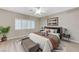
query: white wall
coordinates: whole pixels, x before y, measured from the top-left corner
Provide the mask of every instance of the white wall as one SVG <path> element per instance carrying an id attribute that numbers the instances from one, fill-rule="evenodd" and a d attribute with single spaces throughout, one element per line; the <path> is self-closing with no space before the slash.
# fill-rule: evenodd
<path id="1" fill-rule="evenodd" d="M 24 15 L 12 12 L 3 10 L 0 10 L 0 26 L 10 26 L 11 27 L 10 31 L 7 36 L 10 38 L 15 37 L 16 37 L 20 36 L 25 35 L 29 32 L 33 32 L 34 30 L 34 32 L 39 30 L 40 24 L 40 20 L 38 18 L 26 15 Z M 35 29 L 33 30 L 28 29 L 30 30 L 15 30 L 15 18 L 27 19 L 28 20 L 32 19 L 35 20 L 36 24 Z"/>
<path id="2" fill-rule="evenodd" d="M 41 18 L 41 27 L 47 26 L 47 22 L 46 18 Z"/>
<path id="3" fill-rule="evenodd" d="M 61 26 L 68 29 L 70 34 L 71 34 L 71 40 L 73 40 L 79 42 L 79 8 L 78 8 L 71 10 L 60 13 L 53 15 L 48 16 L 51 17 L 59 17 L 59 26 Z M 46 20 L 42 22 L 44 23 L 42 24 L 45 24 Z M 41 24 L 41 26 L 42 26 L 42 25 Z"/>

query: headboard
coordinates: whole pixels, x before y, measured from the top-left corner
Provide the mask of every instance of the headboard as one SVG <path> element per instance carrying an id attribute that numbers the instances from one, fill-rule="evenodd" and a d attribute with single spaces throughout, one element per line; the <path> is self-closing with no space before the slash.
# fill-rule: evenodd
<path id="1" fill-rule="evenodd" d="M 46 26 L 43 28 L 52 29 L 57 29 L 57 33 L 61 34 L 60 35 L 60 39 L 62 39 L 62 27 L 52 27 Z"/>

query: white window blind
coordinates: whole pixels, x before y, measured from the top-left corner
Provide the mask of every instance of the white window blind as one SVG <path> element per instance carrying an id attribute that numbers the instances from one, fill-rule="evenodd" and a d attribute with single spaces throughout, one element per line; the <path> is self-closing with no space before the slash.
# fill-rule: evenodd
<path id="1" fill-rule="evenodd" d="M 33 20 L 29 20 L 19 19 L 15 19 L 15 30 L 24 29 L 34 29 L 35 27 L 35 21 Z"/>
<path id="2" fill-rule="evenodd" d="M 21 29 L 21 20 L 16 19 L 15 22 L 15 29 Z"/>
<path id="3" fill-rule="evenodd" d="M 26 20 L 22 20 L 22 29 L 26 29 L 27 28 L 27 24 Z"/>

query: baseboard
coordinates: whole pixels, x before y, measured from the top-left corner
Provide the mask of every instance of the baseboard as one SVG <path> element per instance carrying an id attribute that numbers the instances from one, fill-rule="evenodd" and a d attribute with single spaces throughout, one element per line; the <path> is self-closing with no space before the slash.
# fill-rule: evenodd
<path id="1" fill-rule="evenodd" d="M 21 35 L 19 36 L 11 37 L 7 38 L 8 40 L 13 39 L 23 38 L 27 36 L 25 35 Z"/>
<path id="2" fill-rule="evenodd" d="M 73 40 L 69 40 L 72 42 L 78 43 L 79 45 L 79 41 Z"/>

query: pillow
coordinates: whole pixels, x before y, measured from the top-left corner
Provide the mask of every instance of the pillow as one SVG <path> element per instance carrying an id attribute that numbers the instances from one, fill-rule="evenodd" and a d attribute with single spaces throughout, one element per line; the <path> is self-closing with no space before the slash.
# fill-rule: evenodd
<path id="1" fill-rule="evenodd" d="M 57 33 L 57 29 L 50 29 L 50 33 Z"/>
<path id="2" fill-rule="evenodd" d="M 44 32 L 46 31 L 42 32 L 43 37 L 44 36 L 48 36 L 48 32 Z"/>
<path id="3" fill-rule="evenodd" d="M 51 30 L 49 29 L 45 29 L 45 32 L 49 32 Z"/>
<path id="4" fill-rule="evenodd" d="M 60 40 L 60 34 L 58 33 L 48 33 L 51 34 L 56 35 Z"/>
<path id="5" fill-rule="evenodd" d="M 54 30 L 52 29 L 50 29 L 50 33 L 54 33 Z"/>
<path id="6" fill-rule="evenodd" d="M 54 33 L 57 33 L 57 29 L 54 29 Z"/>

